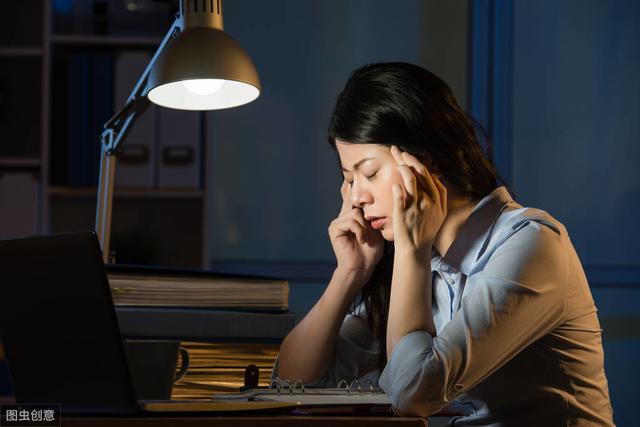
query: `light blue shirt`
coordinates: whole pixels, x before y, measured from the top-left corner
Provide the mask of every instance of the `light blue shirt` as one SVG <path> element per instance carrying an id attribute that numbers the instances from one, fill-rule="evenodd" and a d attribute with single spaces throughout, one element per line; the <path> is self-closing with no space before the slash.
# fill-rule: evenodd
<path id="1" fill-rule="evenodd" d="M 472 415 L 452 419 L 450 426 L 613 426 L 612 412 L 604 369 L 600 327 L 594 303 L 582 267 L 563 225 L 544 211 L 523 207 L 513 201 L 505 187 L 500 187 L 479 202 L 444 257 L 436 255 L 431 259 L 433 296 L 432 307 L 437 334 L 434 338 L 427 331 L 415 331 L 402 338 L 396 345 L 382 374 L 370 370 L 377 353 L 384 350 L 372 338 L 362 309 L 346 317 L 337 338 L 335 354 L 329 370 L 315 385 L 333 385 L 341 379 L 377 379 L 396 409 L 404 413 L 429 416 L 454 400 L 470 408 Z"/>

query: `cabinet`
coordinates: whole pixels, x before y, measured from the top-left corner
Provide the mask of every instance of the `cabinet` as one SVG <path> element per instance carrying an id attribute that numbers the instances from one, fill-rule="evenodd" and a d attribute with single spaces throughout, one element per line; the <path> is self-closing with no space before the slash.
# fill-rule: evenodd
<path id="1" fill-rule="evenodd" d="M 102 124 L 121 107 L 139 74 L 134 65 L 145 67 L 144 59 L 153 53 L 172 22 L 176 7 L 175 3 L 146 0 L 31 0 L 27 2 L 7 2 L 3 11 L 7 24 L 0 31 L 0 238 L 13 238 L 37 233 L 44 234 L 93 229 L 99 164 L 99 136 Z M 205 133 L 203 113 L 175 111 L 152 106 L 140 119 L 125 142 L 116 172 L 116 186 L 114 196 L 111 246 L 116 262 L 199 268 L 207 265 L 208 251 L 204 236 L 207 216 L 204 150 Z"/>

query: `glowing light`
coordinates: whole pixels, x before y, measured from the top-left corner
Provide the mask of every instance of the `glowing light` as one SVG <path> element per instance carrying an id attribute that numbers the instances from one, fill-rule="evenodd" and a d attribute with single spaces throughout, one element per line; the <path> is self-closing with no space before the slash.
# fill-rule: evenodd
<path id="1" fill-rule="evenodd" d="M 196 95 L 203 96 L 211 95 L 221 89 L 224 83 L 224 80 L 216 79 L 197 79 L 193 80 L 186 80 L 182 82 L 185 88 L 190 92 Z"/>

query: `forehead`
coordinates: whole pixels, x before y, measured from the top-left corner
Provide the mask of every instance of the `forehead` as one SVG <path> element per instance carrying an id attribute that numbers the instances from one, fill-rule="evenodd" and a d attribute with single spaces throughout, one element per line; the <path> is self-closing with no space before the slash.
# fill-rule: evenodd
<path id="1" fill-rule="evenodd" d="M 349 143 L 338 140 L 336 142 L 336 146 L 342 166 L 348 169 L 352 169 L 353 165 L 366 158 L 385 159 L 391 156 L 389 147 L 385 145 L 375 144 L 363 144 Z"/>

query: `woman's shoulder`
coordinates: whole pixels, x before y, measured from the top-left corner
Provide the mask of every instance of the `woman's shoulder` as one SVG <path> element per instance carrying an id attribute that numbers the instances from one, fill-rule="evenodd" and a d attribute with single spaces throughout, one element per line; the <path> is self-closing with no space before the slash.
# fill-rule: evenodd
<path id="1" fill-rule="evenodd" d="M 509 241 L 517 241 L 520 247 L 555 249 L 561 249 L 565 244 L 565 240 L 568 240 L 568 234 L 564 225 L 545 210 L 531 207 L 524 207 L 515 202 L 510 202 L 497 217 L 483 246 L 487 256 Z"/>
<path id="2" fill-rule="evenodd" d="M 547 230 L 558 235 L 566 234 L 566 229 L 562 223 L 546 211 L 538 208 L 522 206 L 515 202 L 510 202 L 504 210 L 496 219 L 494 227 L 495 230 L 507 236 L 516 233 L 524 227 L 529 226 L 539 230 Z"/>

